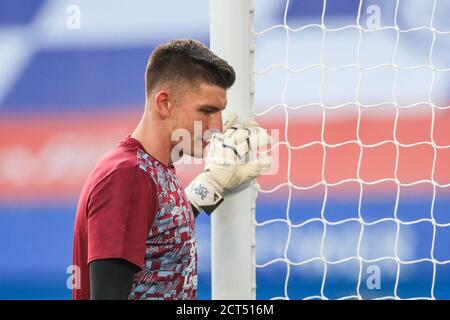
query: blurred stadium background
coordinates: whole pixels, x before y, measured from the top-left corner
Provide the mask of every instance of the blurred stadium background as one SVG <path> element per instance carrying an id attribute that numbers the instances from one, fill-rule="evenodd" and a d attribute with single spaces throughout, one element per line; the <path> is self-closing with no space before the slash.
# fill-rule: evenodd
<path id="1" fill-rule="evenodd" d="M 73 223 L 78 196 L 83 182 L 98 159 L 135 128 L 144 106 L 144 72 L 147 58 L 155 46 L 173 38 L 193 38 L 209 44 L 209 9 L 207 0 L 180 1 L 116 0 L 1 0 L 0 5 L 0 299 L 70 299 L 71 292 L 66 285 L 72 254 Z M 259 121 L 271 129 L 280 129 L 280 141 L 288 139 L 293 147 L 321 139 L 322 112 L 317 106 L 286 111 L 282 108 L 267 109 L 283 100 L 291 106 L 320 101 L 320 70 L 312 68 L 292 75 L 285 89 L 286 69 L 274 68 L 255 77 L 255 106 Z M 361 212 L 366 222 L 396 215 L 404 222 L 433 217 L 438 224 L 450 223 L 450 188 L 436 188 L 434 203 L 432 184 L 423 183 L 401 188 L 397 210 L 395 206 L 397 184 L 389 181 L 372 186 L 365 186 Z M 364 109 L 361 115 L 359 138 L 366 144 L 395 139 L 403 144 L 430 141 L 432 111 L 426 103 L 400 110 L 394 137 L 395 108 L 387 103 L 381 107 Z M 283 64 L 288 50 L 290 67 L 299 68 L 320 62 L 322 30 L 314 28 L 292 33 L 288 48 L 284 30 L 275 29 L 256 37 L 255 70 L 262 70 L 269 65 Z M 274 223 L 257 229 L 257 264 L 283 257 L 285 249 L 293 262 L 320 256 L 323 223 L 311 223 L 293 230 L 288 244 L 286 223 Z M 400 226 L 398 255 L 404 261 L 434 258 L 439 261 L 450 260 L 450 227 L 434 227 L 429 221 Z M 450 183 L 450 149 L 439 149 L 432 178 L 433 148 L 427 144 L 410 148 L 400 148 L 398 178 L 403 183 L 432 179 L 443 186 Z M 399 71 L 395 101 L 403 106 L 428 101 L 432 71 L 422 68 Z M 322 179 L 322 146 L 291 151 L 290 180 L 296 185 L 311 185 Z M 349 182 L 329 189 L 324 215 L 330 222 L 358 216 L 359 183 Z M 433 263 L 426 261 L 402 266 L 397 293 L 400 297 L 430 296 L 433 276 Z M 324 250 L 330 261 L 354 255 L 361 225 L 352 222 L 328 227 Z M 327 111 L 324 139 L 332 144 L 356 139 L 357 107 L 350 105 Z M 401 66 L 429 65 L 430 31 L 419 30 L 402 34 L 398 46 L 397 61 Z M 313 263 L 291 267 L 288 288 L 289 297 L 294 299 L 319 294 L 323 278 L 322 263 Z M 392 256 L 397 231 L 395 222 L 383 222 L 366 228 L 362 244 L 362 255 L 371 258 Z M 360 88 L 361 104 L 371 104 L 393 101 L 393 67 L 366 72 Z M 363 35 L 360 65 L 392 63 L 396 31 L 386 30 Z M 327 65 L 336 66 L 355 63 L 356 30 L 327 33 L 322 57 Z M 362 179 L 370 181 L 394 177 L 395 149 L 394 144 L 384 144 L 365 153 L 360 174 Z M 359 151 L 358 145 L 346 144 L 327 153 L 325 176 L 328 183 L 355 177 Z M 354 100 L 356 84 L 356 70 L 331 71 L 323 85 L 323 103 L 330 106 Z M 330 299 L 354 293 L 359 269 L 357 260 L 328 267 L 325 293 Z M 289 218 L 296 224 L 321 215 L 324 187 L 319 186 L 306 191 L 294 190 L 289 207 Z M 196 220 L 199 249 L 199 299 L 210 299 L 210 221 L 203 215 Z M 258 299 L 285 295 L 286 263 L 278 262 L 257 271 Z M 281 187 L 276 192 L 259 194 L 256 220 L 286 219 L 289 188 Z M 433 1 L 402 1 L 397 23 L 401 29 L 429 25 Z M 294 27 L 321 22 L 322 1 L 290 1 L 287 23 Z M 259 31 L 283 22 L 286 1 L 255 0 L 256 13 L 255 30 Z M 354 24 L 359 0 L 330 0 L 325 18 L 327 27 Z M 435 113 L 433 141 L 438 145 L 450 146 L 450 109 L 438 108 Z M 369 298 L 393 294 L 396 271 L 394 261 L 378 262 L 382 275 L 382 289 L 363 293 Z M 260 178 L 260 186 L 267 191 L 287 181 L 287 149 L 280 145 L 278 173 Z M 440 107 L 448 105 L 450 88 L 449 72 L 438 72 L 432 88 L 433 102 Z M 432 63 L 438 68 L 450 68 L 450 35 L 437 36 Z M 434 292 L 436 298 L 450 298 L 450 264 L 437 264 Z M 383 25 L 394 25 L 393 11 L 395 0 L 364 1 L 364 11 L 371 3 L 380 6 Z M 435 28 L 450 31 L 450 23 L 446 17 L 450 11 L 449 1 L 438 1 Z M 179 164 L 178 172 L 185 185 L 203 166 Z M 81 16 L 79 29 L 67 28 L 68 20 L 78 8 Z"/>

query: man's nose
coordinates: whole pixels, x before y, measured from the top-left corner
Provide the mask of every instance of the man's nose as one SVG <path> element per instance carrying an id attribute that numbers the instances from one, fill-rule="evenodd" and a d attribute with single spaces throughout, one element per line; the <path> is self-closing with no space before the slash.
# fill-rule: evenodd
<path id="1" fill-rule="evenodd" d="M 215 113 L 209 125 L 209 130 L 216 130 L 222 132 L 223 128 L 222 123 L 222 116 L 221 112 L 216 112 L 218 113 Z"/>

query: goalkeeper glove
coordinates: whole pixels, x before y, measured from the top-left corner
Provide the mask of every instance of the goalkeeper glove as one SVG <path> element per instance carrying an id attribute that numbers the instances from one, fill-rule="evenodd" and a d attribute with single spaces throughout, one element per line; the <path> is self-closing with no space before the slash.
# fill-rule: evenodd
<path id="1" fill-rule="evenodd" d="M 272 141 L 265 129 L 259 127 L 257 123 L 253 121 L 249 121 L 243 124 L 235 123 L 237 118 L 235 114 L 229 114 L 224 117 L 224 133 L 215 133 L 212 137 L 210 148 L 208 152 L 204 171 L 191 182 L 186 189 L 186 193 L 191 203 L 198 212 L 204 211 L 210 215 L 220 204 L 223 200 L 223 194 L 259 176 L 264 168 L 269 168 L 271 165 L 271 158 L 266 154 L 260 155 L 256 158 L 258 148 L 269 145 Z"/>

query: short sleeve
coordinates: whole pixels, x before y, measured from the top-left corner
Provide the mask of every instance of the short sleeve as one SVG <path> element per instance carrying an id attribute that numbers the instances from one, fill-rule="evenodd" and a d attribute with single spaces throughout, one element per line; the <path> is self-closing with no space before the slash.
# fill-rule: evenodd
<path id="1" fill-rule="evenodd" d="M 156 212 L 156 188 L 150 176 L 144 171 L 136 167 L 117 169 L 94 188 L 88 203 L 88 263 L 98 259 L 119 258 L 127 260 L 140 268 L 144 265 L 145 250 L 147 237 Z"/>

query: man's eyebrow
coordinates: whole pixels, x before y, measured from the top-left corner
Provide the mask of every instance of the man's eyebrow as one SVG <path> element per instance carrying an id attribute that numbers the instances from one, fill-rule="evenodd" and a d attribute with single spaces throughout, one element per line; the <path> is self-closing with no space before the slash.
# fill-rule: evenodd
<path id="1" fill-rule="evenodd" d="M 218 106 L 208 105 L 201 105 L 200 108 L 203 109 L 208 109 L 212 110 L 211 109 L 216 111 L 220 111 L 224 109 L 225 108 L 216 107 Z"/>

